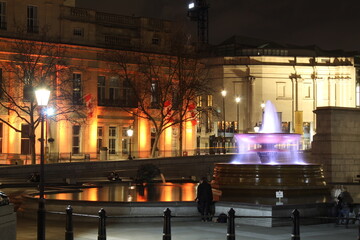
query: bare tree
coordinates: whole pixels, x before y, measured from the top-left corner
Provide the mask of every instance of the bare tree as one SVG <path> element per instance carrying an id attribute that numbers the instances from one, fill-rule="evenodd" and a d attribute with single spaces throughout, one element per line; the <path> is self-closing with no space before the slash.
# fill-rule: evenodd
<path id="1" fill-rule="evenodd" d="M 196 97 L 209 91 L 204 66 L 199 60 L 190 55 L 178 56 L 128 52 L 119 50 L 106 53 L 105 56 L 114 72 L 122 80 L 124 85 L 128 88 L 127 100 L 123 99 L 124 102 L 132 102 L 132 106 L 123 106 L 122 109 L 138 117 L 146 119 L 151 122 L 155 131 L 155 138 L 152 147 L 151 156 L 155 157 L 160 137 L 164 130 L 175 125 L 180 124 L 180 133 L 182 130 L 182 124 L 187 121 L 196 121 L 198 114 L 196 110 Z M 182 138 L 180 138 L 180 152 L 182 152 L 181 147 Z"/>
<path id="2" fill-rule="evenodd" d="M 46 86 L 51 90 L 51 98 L 49 103 L 55 110 L 55 114 L 54 119 L 74 119 L 73 113 L 80 118 L 84 116 L 83 113 L 84 105 L 80 102 L 74 105 L 74 101 L 78 100 L 81 101 L 81 96 L 74 95 L 74 82 L 72 78 L 72 70 L 69 66 L 66 56 L 67 51 L 65 46 L 53 43 L 45 39 L 44 35 L 44 39 L 38 40 L 12 40 L 3 46 L 3 51 L 8 52 L 7 57 L 2 63 L 2 76 L 0 86 L 0 90 L 1 98 L 0 105 L 4 111 L 5 109 L 10 117 L 0 118 L 1 121 L 12 129 L 23 134 L 28 134 L 29 140 L 29 151 L 33 165 L 36 161 L 35 145 L 36 141 L 35 131 L 40 121 L 37 103 L 35 98 L 34 91 L 37 87 Z M 28 126 L 27 132 L 22 132 L 21 126 L 14 123 L 13 119 L 19 119 Z"/>

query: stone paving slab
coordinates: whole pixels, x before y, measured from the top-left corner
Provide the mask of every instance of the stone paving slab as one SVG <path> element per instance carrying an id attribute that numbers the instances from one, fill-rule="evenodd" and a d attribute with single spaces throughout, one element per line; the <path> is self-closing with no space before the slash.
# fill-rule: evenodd
<path id="1" fill-rule="evenodd" d="M 196 221 L 182 222 L 174 222 L 171 223 L 172 227 L 172 240 L 215 240 L 226 239 L 227 224 L 221 223 Z M 163 227 L 162 222 L 156 222 L 152 223 L 107 223 L 107 240 L 161 240 Z M 302 226 L 300 228 L 300 234 L 301 240 L 358 240 L 358 225 L 351 225 L 347 228 L 329 223 L 325 224 Z M 291 240 L 292 226 L 270 228 L 253 226 L 240 225 L 236 225 L 236 240 Z M 97 222 L 84 223 L 78 221 L 74 223 L 74 240 L 93 240 L 97 239 Z M 36 239 L 37 228 L 35 219 L 28 219 L 18 218 L 17 233 L 17 240 L 32 240 Z M 65 222 L 60 221 L 56 222 L 52 221 L 46 221 L 46 240 L 59 240 L 64 239 L 65 233 Z"/>

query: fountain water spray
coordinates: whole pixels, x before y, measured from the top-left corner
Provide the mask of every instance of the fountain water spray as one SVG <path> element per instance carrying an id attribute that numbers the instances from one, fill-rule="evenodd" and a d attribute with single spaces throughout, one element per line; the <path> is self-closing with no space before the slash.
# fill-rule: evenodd
<path id="1" fill-rule="evenodd" d="M 301 137 L 301 134 L 282 133 L 281 128 L 281 124 L 275 106 L 269 101 L 267 101 L 264 109 L 262 125 L 259 133 L 237 134 L 235 136 L 238 146 L 238 153 L 233 160 L 232 163 L 239 164 L 257 163 L 274 165 L 279 164 L 306 164 L 303 160 L 301 152 L 299 150 L 299 145 Z"/>

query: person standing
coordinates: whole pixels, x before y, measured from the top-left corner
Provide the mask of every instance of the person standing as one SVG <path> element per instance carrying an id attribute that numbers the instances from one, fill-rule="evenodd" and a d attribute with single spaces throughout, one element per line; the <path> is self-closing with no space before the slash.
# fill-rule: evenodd
<path id="1" fill-rule="evenodd" d="M 202 218 L 202 221 L 210 221 L 211 219 L 210 214 L 211 216 L 211 206 L 213 201 L 213 197 L 211 185 L 208 182 L 206 177 L 203 177 L 200 182 L 199 186 L 197 188 L 197 195 L 196 199 L 198 203 L 198 209 L 201 214 Z"/>

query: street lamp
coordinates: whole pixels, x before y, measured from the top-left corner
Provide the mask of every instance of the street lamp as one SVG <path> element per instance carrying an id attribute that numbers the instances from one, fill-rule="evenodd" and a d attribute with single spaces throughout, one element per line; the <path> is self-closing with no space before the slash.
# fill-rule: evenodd
<path id="1" fill-rule="evenodd" d="M 226 90 L 222 90 L 221 93 L 221 94 L 223 97 L 223 123 L 224 121 L 223 126 L 223 152 L 225 155 L 226 151 L 225 140 L 226 139 L 225 137 L 225 133 L 226 129 L 225 131 L 226 126 L 225 119 L 225 99 L 227 92 Z"/>
<path id="2" fill-rule="evenodd" d="M 237 129 L 239 134 L 240 125 L 239 122 L 239 110 L 240 112 L 239 108 L 239 104 L 241 100 L 241 98 L 240 97 L 236 97 L 235 100 L 235 101 L 237 105 Z"/>
<path id="3" fill-rule="evenodd" d="M 45 240 L 45 210 L 44 187 L 44 122 L 45 114 L 44 110 L 48 103 L 50 95 L 50 91 L 48 89 L 44 88 L 40 88 L 36 90 L 35 89 L 35 94 L 38 106 L 40 107 L 39 113 L 40 113 L 41 130 L 40 147 L 40 171 L 39 194 L 38 217 L 38 226 L 37 239 L 40 240 Z"/>
<path id="4" fill-rule="evenodd" d="M 131 147 L 131 139 L 133 135 L 133 129 L 129 128 L 127 131 L 127 135 L 129 138 L 129 152 L 128 159 L 130 160 L 134 159 L 132 158 Z"/>

